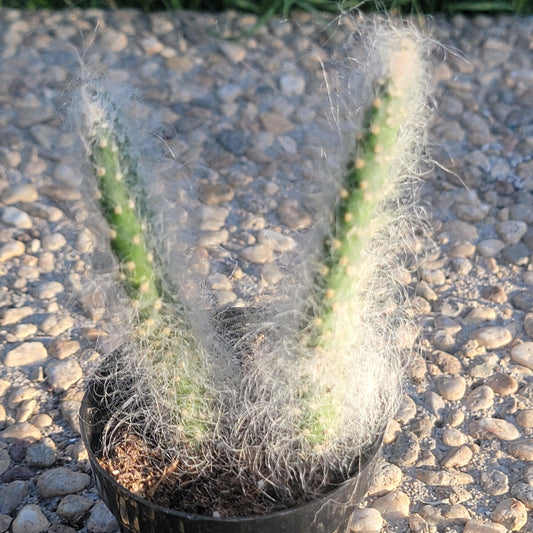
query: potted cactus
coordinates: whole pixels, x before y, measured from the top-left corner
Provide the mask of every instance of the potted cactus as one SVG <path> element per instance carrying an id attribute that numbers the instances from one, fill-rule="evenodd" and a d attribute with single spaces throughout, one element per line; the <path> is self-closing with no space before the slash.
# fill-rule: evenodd
<path id="1" fill-rule="evenodd" d="M 323 200 L 327 213 L 315 228 L 316 251 L 307 255 L 305 272 L 290 302 L 258 310 L 212 310 L 189 297 L 191 271 L 176 274 L 169 266 L 169 252 L 165 247 L 160 198 L 151 191 L 119 103 L 100 83 L 89 83 L 82 89 L 78 113 L 85 146 L 93 171 L 100 210 L 107 224 L 110 249 L 116 260 L 117 281 L 107 292 L 108 300 L 117 300 L 121 327 L 129 336 L 115 345 L 88 384 L 81 414 L 83 435 L 102 495 L 125 531 L 246 532 L 289 531 L 293 533 L 336 530 L 345 526 L 353 503 L 364 496 L 366 469 L 379 447 L 382 434 L 400 399 L 405 359 L 398 337 L 405 322 L 406 304 L 395 276 L 403 224 L 408 218 L 405 192 L 421 149 L 426 90 L 423 50 L 413 29 L 375 23 L 365 36 L 373 48 L 365 80 L 357 86 L 362 92 L 340 101 L 347 115 L 337 121 L 341 138 L 338 163 L 325 165 L 330 176 Z M 187 247 L 179 258 L 186 265 Z"/>

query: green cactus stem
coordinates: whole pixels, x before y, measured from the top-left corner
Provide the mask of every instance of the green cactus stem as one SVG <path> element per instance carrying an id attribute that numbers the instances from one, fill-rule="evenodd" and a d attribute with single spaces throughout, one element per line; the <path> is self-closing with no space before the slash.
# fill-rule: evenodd
<path id="1" fill-rule="evenodd" d="M 326 444 L 330 435 L 336 434 L 341 422 L 342 396 L 336 389 L 342 389 L 347 377 L 346 352 L 351 334 L 350 319 L 360 297 L 361 279 L 369 275 L 364 252 L 384 221 L 382 207 L 397 195 L 397 186 L 402 177 L 404 157 L 409 154 L 399 153 L 414 146 L 399 145 L 399 139 L 410 118 L 408 112 L 412 103 L 412 90 L 418 89 L 417 54 L 415 42 L 408 39 L 401 42 L 399 49 L 392 52 L 386 81 L 377 84 L 374 101 L 367 114 L 362 132 L 355 141 L 356 147 L 352 161 L 345 173 L 334 216 L 332 236 L 325 242 L 322 268 L 318 281 L 318 296 L 313 314 L 309 340 L 314 352 L 311 361 L 311 384 L 302 397 L 305 405 L 302 428 L 309 442 L 317 446 Z M 332 380 L 321 381 L 321 371 L 337 376 L 338 386 L 332 386 Z"/>
<path id="2" fill-rule="evenodd" d="M 146 235 L 145 223 L 141 221 L 140 214 L 134 198 L 129 189 L 130 184 L 137 181 L 133 167 L 127 164 L 122 155 L 123 150 L 113 132 L 104 126 L 99 126 L 94 132 L 91 142 L 91 159 L 98 182 L 99 200 L 102 211 L 110 229 L 110 244 L 120 264 L 124 286 L 131 299 L 138 304 L 141 317 L 149 318 L 159 305 L 161 297 L 158 280 L 153 267 L 153 256 L 148 247 Z"/>

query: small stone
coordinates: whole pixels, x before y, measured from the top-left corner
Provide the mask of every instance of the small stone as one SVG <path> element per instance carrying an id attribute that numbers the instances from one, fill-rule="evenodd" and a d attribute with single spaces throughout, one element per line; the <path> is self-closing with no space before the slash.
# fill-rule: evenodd
<path id="1" fill-rule="evenodd" d="M 468 324 L 479 324 L 485 322 L 489 322 L 495 320 L 497 317 L 496 311 L 493 309 L 488 307 L 480 306 L 472 309 L 464 318 L 464 322 Z"/>
<path id="2" fill-rule="evenodd" d="M 384 444 L 390 444 L 395 441 L 397 437 L 401 434 L 401 427 L 399 423 L 395 420 L 391 419 L 387 424 L 384 432 L 383 439 Z"/>
<path id="3" fill-rule="evenodd" d="M 481 292 L 481 296 L 487 300 L 492 302 L 501 304 L 507 302 L 507 296 L 504 290 L 501 286 L 488 286 L 482 288 Z"/>
<path id="4" fill-rule="evenodd" d="M 25 253 L 25 247 L 23 243 L 19 241 L 10 241 L 0 247 L 0 263 L 6 262 Z"/>
<path id="5" fill-rule="evenodd" d="M 44 372 L 48 383 L 55 393 L 61 393 L 66 391 L 74 384 L 81 379 L 82 375 L 83 375 L 81 367 L 75 359 L 69 359 L 61 361 L 53 361 L 46 366 Z"/>
<path id="6" fill-rule="evenodd" d="M 510 454 L 517 459 L 524 461 L 533 461 L 533 439 L 529 438 L 514 441 L 509 445 L 508 450 Z"/>
<path id="7" fill-rule="evenodd" d="M 96 243 L 96 239 L 93 233 L 87 229 L 83 229 L 77 236 L 75 246 L 76 250 L 81 253 L 91 253 Z"/>
<path id="8" fill-rule="evenodd" d="M 56 512 L 71 523 L 75 524 L 80 522 L 95 503 L 93 501 L 80 495 L 73 494 L 69 494 L 62 499 L 57 507 Z"/>
<path id="9" fill-rule="evenodd" d="M 425 280 L 421 280 L 417 285 L 415 292 L 415 295 L 420 296 L 429 301 L 437 301 L 438 297 L 436 293 Z"/>
<path id="10" fill-rule="evenodd" d="M 63 218 L 64 214 L 60 209 L 54 206 L 49 205 L 38 202 L 34 202 L 36 203 L 29 204 L 25 206 L 25 209 L 28 214 L 35 217 L 41 218 L 50 222 L 57 222 Z"/>
<path id="11" fill-rule="evenodd" d="M 5 441 L 18 441 L 37 442 L 42 438 L 42 434 L 38 428 L 27 422 L 19 422 L 11 425 L 1 432 L 0 435 Z"/>
<path id="12" fill-rule="evenodd" d="M 31 219 L 28 214 L 21 210 L 11 206 L 3 208 L 2 221 L 18 229 L 30 229 L 33 225 Z"/>
<path id="13" fill-rule="evenodd" d="M 527 313 L 523 321 L 523 326 L 526 333 L 530 338 L 533 338 L 533 313 Z"/>
<path id="14" fill-rule="evenodd" d="M 458 447 L 463 446 L 466 441 L 466 436 L 462 432 L 455 428 L 451 427 L 448 427 L 443 430 L 442 437 L 443 443 L 447 446 L 454 447 Z"/>
<path id="15" fill-rule="evenodd" d="M 527 230 L 527 225 L 525 222 L 516 220 L 509 220 L 507 221 L 501 222 L 496 225 L 496 230 L 504 242 L 508 244 L 514 244 L 518 243 L 525 234 Z"/>
<path id="16" fill-rule="evenodd" d="M 262 282 L 268 285 L 273 285 L 277 283 L 282 280 L 284 276 L 283 273 L 278 266 L 274 263 L 266 263 L 261 270 L 261 278 Z"/>
<path id="17" fill-rule="evenodd" d="M 27 203 L 36 201 L 38 198 L 38 193 L 36 189 L 33 185 L 29 184 L 22 184 L 8 187 L 2 191 L 1 198 L 4 205 L 10 205 L 16 203 Z"/>
<path id="18" fill-rule="evenodd" d="M 75 340 L 58 339 L 54 339 L 48 346 L 48 351 L 49 355 L 61 360 L 65 359 L 76 353 L 80 350 L 80 345 L 79 341 Z"/>
<path id="19" fill-rule="evenodd" d="M 372 505 L 373 508 L 378 510 L 385 520 L 390 521 L 405 518 L 409 515 L 410 500 L 406 493 L 399 490 L 396 490 L 385 495 L 375 500 Z"/>
<path id="20" fill-rule="evenodd" d="M 462 533 L 507 533 L 507 529 L 503 526 L 499 524 L 492 522 L 482 522 L 478 520 L 474 519 L 470 519 L 466 523 Z"/>
<path id="21" fill-rule="evenodd" d="M 524 266 L 528 264 L 531 253 L 529 249 L 524 244 L 520 242 L 520 243 L 508 245 L 502 250 L 502 256 L 504 260 L 511 264 L 520 266 Z"/>
<path id="22" fill-rule="evenodd" d="M 484 491 L 488 494 L 496 496 L 504 494 L 509 491 L 509 481 L 508 476 L 504 473 L 498 470 L 489 470 L 481 472 L 480 484 Z"/>
<path id="23" fill-rule="evenodd" d="M 289 73 L 281 76 L 280 81 L 280 85 L 281 91 L 284 95 L 289 97 L 294 96 L 298 96 L 304 93 L 305 87 L 305 79 L 301 75 Z"/>
<path id="24" fill-rule="evenodd" d="M 0 486 L 0 513 L 11 514 L 22 502 L 29 492 L 29 487 L 27 481 L 21 480 L 16 480 Z"/>
<path id="25" fill-rule="evenodd" d="M 69 423 L 71 427 L 76 433 L 80 434 L 79 413 L 81 402 L 76 400 L 66 400 L 61 402 L 60 409 L 62 418 Z"/>
<path id="26" fill-rule="evenodd" d="M 448 353 L 441 350 L 435 350 L 431 355 L 431 359 L 440 369 L 444 373 L 454 375 L 460 374 L 463 370 L 462 365 L 458 358 Z"/>
<path id="27" fill-rule="evenodd" d="M 466 381 L 464 377 L 460 376 L 442 376 L 437 382 L 437 387 L 440 395 L 445 399 L 451 401 L 457 401 L 463 398 L 466 390 Z"/>
<path id="28" fill-rule="evenodd" d="M 395 464 L 402 467 L 414 465 L 418 457 L 420 447 L 417 435 L 410 431 L 402 431 L 395 441 L 391 448 L 390 461 Z"/>
<path id="29" fill-rule="evenodd" d="M 473 224 L 466 222 L 458 220 L 451 220 L 443 223 L 443 231 L 447 233 L 450 237 L 453 242 L 468 241 L 473 243 L 478 240 L 478 230 Z"/>
<path id="30" fill-rule="evenodd" d="M 398 487 L 402 480 L 402 471 L 398 466 L 382 461 L 375 469 L 372 478 L 370 486 L 367 492 L 368 496 L 381 496 L 392 491 Z"/>
<path id="31" fill-rule="evenodd" d="M 96 503 L 92 509 L 88 520 L 87 521 L 86 525 L 88 533 L 115 533 L 118 527 L 117 521 L 108 509 L 102 501 Z"/>
<path id="32" fill-rule="evenodd" d="M 430 412 L 434 414 L 439 417 L 441 416 L 446 406 L 445 402 L 441 396 L 433 391 L 428 391 L 424 397 L 424 402 Z"/>
<path id="33" fill-rule="evenodd" d="M 515 483 L 511 488 L 511 496 L 519 500 L 529 509 L 533 509 L 533 486 L 525 483 Z"/>
<path id="34" fill-rule="evenodd" d="M 451 259 L 451 265 L 455 272 L 460 275 L 465 276 L 471 271 L 473 267 L 472 263 L 469 259 L 461 257 L 455 257 Z"/>
<path id="35" fill-rule="evenodd" d="M 373 508 L 366 508 L 364 509 L 356 509 L 352 514 L 349 522 L 348 531 L 352 533 L 380 533 L 383 526 L 383 519 L 379 511 Z"/>
<path id="36" fill-rule="evenodd" d="M 528 516 L 527 509 L 523 503 L 513 498 L 509 498 L 501 501 L 493 511 L 490 516 L 492 520 L 502 525 L 506 528 L 512 531 L 518 531 L 526 524 Z"/>
<path id="37" fill-rule="evenodd" d="M 214 183 L 216 184 L 207 183 L 200 185 L 198 192 L 200 201 L 209 206 L 231 201 L 234 196 L 234 192 L 231 186 L 225 183 Z"/>
<path id="38" fill-rule="evenodd" d="M 66 243 L 66 239 L 62 234 L 58 233 L 53 233 L 43 237 L 42 241 L 42 246 L 45 251 L 54 252 L 60 250 L 64 247 Z"/>
<path id="39" fill-rule="evenodd" d="M 48 282 L 44 282 L 36 286 L 33 292 L 36 297 L 40 299 L 51 299 L 56 297 L 60 293 L 64 291 L 64 286 L 60 282 L 54 281 L 50 281 Z"/>
<path id="40" fill-rule="evenodd" d="M 418 513 L 414 513 L 409 515 L 409 523 L 410 533 L 431 533 L 430 526 Z"/>
<path id="41" fill-rule="evenodd" d="M 524 342 L 513 347 L 511 351 L 511 357 L 515 362 L 528 368 L 533 370 L 533 342 Z"/>
<path id="42" fill-rule="evenodd" d="M 72 317 L 68 316 L 60 316 L 53 314 L 45 318 L 41 324 L 40 329 L 46 334 L 50 336 L 55 337 L 61 334 L 70 329 L 74 326 L 74 321 Z"/>
<path id="43" fill-rule="evenodd" d="M 432 286 L 439 286 L 444 285 L 446 281 L 446 277 L 443 271 L 440 269 L 431 270 L 426 268 L 419 268 L 419 274 L 420 278 L 428 283 Z"/>
<path id="44" fill-rule="evenodd" d="M 416 478 L 425 483 L 432 486 L 449 486 L 470 484 L 474 482 L 473 477 L 468 474 L 456 471 L 436 470 L 419 469 L 415 474 Z"/>
<path id="45" fill-rule="evenodd" d="M 257 244 L 244 248 L 241 252 L 241 256 L 246 260 L 254 263 L 261 264 L 268 263 L 273 261 L 273 252 L 271 248 L 263 244 Z"/>
<path id="46" fill-rule="evenodd" d="M 35 468 L 47 468 L 53 465 L 56 460 L 56 454 L 54 449 L 49 443 L 47 444 L 32 444 L 27 448 L 25 459 L 30 467 Z"/>
<path id="47" fill-rule="evenodd" d="M 512 376 L 511 376 L 497 372 L 490 377 L 486 382 L 486 385 L 490 387 L 494 392 L 502 396 L 510 395 L 515 393 L 518 389 L 519 384 L 517 380 Z"/>
<path id="48" fill-rule="evenodd" d="M 12 518 L 8 515 L 0 514 L 0 533 L 6 533 L 9 529 L 10 526 L 12 522 Z"/>
<path id="49" fill-rule="evenodd" d="M 441 462 L 441 468 L 453 468 L 466 466 L 472 458 L 473 454 L 472 450 L 467 446 L 464 445 L 457 448 L 452 448 L 443 459 Z"/>
<path id="50" fill-rule="evenodd" d="M 65 467 L 59 467 L 48 470 L 41 474 L 37 480 L 36 486 L 43 497 L 48 498 L 46 497 L 62 496 L 79 492 L 88 486 L 90 482 L 90 475 L 79 472 L 75 472 Z"/>
<path id="51" fill-rule="evenodd" d="M 49 526 L 49 522 L 38 505 L 32 504 L 28 504 L 21 509 L 14 520 L 11 526 L 13 533 L 42 533 L 46 532 Z"/>
<path id="52" fill-rule="evenodd" d="M 476 330 L 471 336 L 471 338 L 477 341 L 480 346 L 491 349 L 500 348 L 510 343 L 513 337 L 513 336 L 510 330 L 501 326 L 489 326 Z"/>
<path id="53" fill-rule="evenodd" d="M 244 60 L 246 56 L 246 49 L 236 43 L 228 41 L 219 40 L 217 44 L 221 52 L 233 63 L 238 63 Z"/>
<path id="54" fill-rule="evenodd" d="M 486 409 L 490 408 L 493 404 L 494 400 L 494 391 L 489 385 L 483 385 L 478 387 L 468 394 L 466 398 L 466 406 L 469 411 L 474 411 Z"/>
<path id="55" fill-rule="evenodd" d="M 40 269 L 41 269 L 43 273 L 49 273 L 55 271 L 55 260 L 54 255 L 50 252 L 44 252 L 39 255 L 38 260 L 38 265 Z"/>
<path id="56" fill-rule="evenodd" d="M 526 428 L 533 428 L 533 409 L 524 409 L 519 412 L 516 417 L 516 423 L 520 426 Z"/>
<path id="57" fill-rule="evenodd" d="M 520 433 L 514 425 L 504 420 L 495 418 L 483 418 L 472 422 L 469 424 L 469 433 L 473 438 L 482 439 L 514 440 L 520 438 Z"/>
<path id="58" fill-rule="evenodd" d="M 246 144 L 246 140 L 244 134 L 240 131 L 233 130 L 229 129 L 224 129 L 218 134 L 216 138 L 220 145 L 225 149 L 235 155 L 240 156 L 244 154 L 247 148 Z"/>
<path id="59" fill-rule="evenodd" d="M 512 303 L 514 307 L 523 311 L 528 312 L 533 311 L 533 292 L 529 291 L 521 292 L 517 294 L 512 297 Z"/>
<path id="60" fill-rule="evenodd" d="M 25 342 L 8 351 L 5 357 L 4 362 L 5 366 L 9 367 L 22 366 L 41 364 L 47 359 L 48 355 L 47 351 L 43 344 L 39 342 Z"/>
<path id="61" fill-rule="evenodd" d="M 230 211 L 225 207 L 213 205 L 214 206 L 203 205 L 199 211 L 200 221 L 199 229 L 203 231 L 218 231 L 223 227 Z"/>
<path id="62" fill-rule="evenodd" d="M 296 245 L 296 241 L 291 237 L 283 234 L 277 231 L 270 229 L 262 229 L 258 234 L 257 238 L 259 243 L 269 246 L 272 250 L 280 252 L 285 252 L 294 249 Z"/>
<path id="63" fill-rule="evenodd" d="M 4 311 L 0 312 L 0 325 L 4 326 L 14 324 L 35 313 L 32 307 L 26 306 L 18 308 L 9 308 Z"/>
<path id="64" fill-rule="evenodd" d="M 484 257 L 494 257 L 498 255 L 502 251 L 505 246 L 505 244 L 502 240 L 498 239 L 485 239 L 487 240 L 480 241 L 477 245 L 477 249 L 480 255 Z"/>
<path id="65" fill-rule="evenodd" d="M 312 221 L 311 217 L 308 212 L 291 203 L 286 203 L 277 208 L 277 213 L 282 223 L 286 226 L 292 229 L 297 230 L 305 228 L 311 225 Z"/>

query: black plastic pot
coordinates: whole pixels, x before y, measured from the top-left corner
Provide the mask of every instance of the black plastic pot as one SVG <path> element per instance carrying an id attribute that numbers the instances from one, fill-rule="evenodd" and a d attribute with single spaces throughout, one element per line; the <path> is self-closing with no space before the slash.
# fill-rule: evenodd
<path id="1" fill-rule="evenodd" d="M 91 466 L 101 497 L 118 521 L 123 533 L 318 533 L 343 533 L 347 525 L 349 517 L 357 503 L 361 501 L 365 494 L 372 476 L 375 459 L 381 444 L 381 438 L 377 439 L 376 444 L 360 459 L 360 470 L 356 475 L 325 496 L 305 504 L 285 510 L 265 515 L 233 518 L 220 518 L 196 515 L 166 508 L 148 501 L 124 488 L 107 472 L 100 465 L 94 452 L 100 448 L 101 433 L 110 415 L 97 399 L 101 397 L 95 389 L 96 385 L 89 385 L 81 405 L 80 416 L 82 437 L 87 449 Z"/>

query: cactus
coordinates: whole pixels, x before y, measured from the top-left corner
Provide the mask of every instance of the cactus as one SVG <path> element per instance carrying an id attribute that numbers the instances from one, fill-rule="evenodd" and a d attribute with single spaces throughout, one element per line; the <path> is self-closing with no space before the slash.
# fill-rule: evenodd
<path id="1" fill-rule="evenodd" d="M 318 281 L 318 295 L 313 306 L 309 337 L 315 353 L 310 359 L 306 385 L 301 394 L 305 404 L 301 429 L 308 441 L 316 447 L 325 446 L 332 435 L 338 434 L 342 419 L 343 405 L 351 366 L 347 361 L 353 342 L 358 314 L 366 303 L 361 296 L 368 278 L 368 248 L 384 226 L 394 219 L 394 204 L 411 155 L 418 149 L 420 131 L 413 131 L 411 113 L 419 113 L 420 100 L 413 101 L 413 95 L 419 96 L 421 82 L 420 51 L 412 37 L 395 36 L 383 80 L 376 85 L 374 98 L 356 141 L 355 155 L 345 171 L 333 219 L 331 236 L 326 239 Z M 331 375 L 331 379 L 322 377 L 324 373 Z M 362 338 L 358 344 L 365 344 Z"/>
<path id="2" fill-rule="evenodd" d="M 169 423 L 178 430 L 173 438 L 199 442 L 205 437 L 209 420 L 209 398 L 205 385 L 205 369 L 201 358 L 202 350 L 181 305 L 161 288 L 165 286 L 160 267 L 149 244 L 155 240 L 149 232 L 151 214 L 146 206 L 143 184 L 137 170 L 137 161 L 128 136 L 127 128 L 121 119 L 120 110 L 108 90 L 95 83 L 84 88 L 81 111 L 85 144 L 96 181 L 100 210 L 109 228 L 109 243 L 119 265 L 121 283 L 129 297 L 130 304 L 138 319 L 134 320 L 133 342 L 127 338 L 122 347 L 127 359 L 139 352 L 144 369 L 153 381 L 146 387 L 154 387 L 153 396 L 164 409 Z M 167 392 L 162 396 L 158 388 L 163 388 Z"/>

